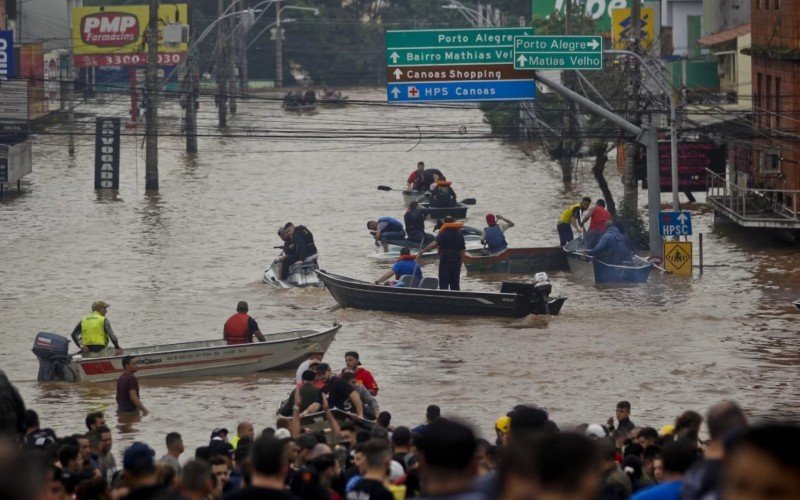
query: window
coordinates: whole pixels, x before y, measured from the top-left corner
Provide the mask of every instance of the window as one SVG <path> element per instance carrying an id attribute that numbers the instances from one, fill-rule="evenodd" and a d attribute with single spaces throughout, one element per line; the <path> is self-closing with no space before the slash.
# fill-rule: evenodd
<path id="1" fill-rule="evenodd" d="M 775 116 L 775 128 L 781 128 L 781 114 L 782 110 L 781 97 L 781 78 L 775 76 L 775 110 L 774 108 Z"/>
<path id="2" fill-rule="evenodd" d="M 780 0 L 774 0 L 774 9 L 776 10 L 780 10 Z"/>
<path id="3" fill-rule="evenodd" d="M 764 84 L 765 96 L 764 111 L 766 120 L 765 121 L 765 127 L 771 127 L 772 115 L 771 113 L 773 109 L 772 106 L 772 77 L 769 75 L 765 75 L 765 80 Z"/>

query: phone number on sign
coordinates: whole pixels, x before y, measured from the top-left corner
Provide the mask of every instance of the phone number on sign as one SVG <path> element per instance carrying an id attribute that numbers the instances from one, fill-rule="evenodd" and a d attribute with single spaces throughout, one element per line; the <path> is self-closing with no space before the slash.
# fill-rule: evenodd
<path id="1" fill-rule="evenodd" d="M 147 62 L 147 54 L 111 54 L 109 55 L 83 55 L 74 57 L 74 63 L 76 67 L 113 66 L 145 66 Z M 181 63 L 185 57 L 185 53 L 158 53 L 157 65 L 162 66 L 171 66 Z"/>

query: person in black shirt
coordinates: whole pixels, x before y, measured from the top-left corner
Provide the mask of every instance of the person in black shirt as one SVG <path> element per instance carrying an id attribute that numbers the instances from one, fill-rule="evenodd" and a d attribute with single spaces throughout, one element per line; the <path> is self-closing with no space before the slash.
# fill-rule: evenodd
<path id="1" fill-rule="evenodd" d="M 251 456 L 252 478 L 251 485 L 224 496 L 224 500 L 245 500 L 254 499 L 277 500 L 292 500 L 296 498 L 284 490 L 284 480 L 289 469 L 287 448 L 285 444 L 273 437 L 261 437 L 254 442 Z"/>
<path id="2" fill-rule="evenodd" d="M 465 241 L 463 236 L 460 232 L 461 224 L 456 224 L 452 217 L 446 217 L 439 233 L 435 240 L 419 251 L 418 258 L 421 258 L 425 252 L 434 248 L 439 248 L 439 288 L 443 290 L 460 290 L 460 273 L 463 257 L 465 253 Z"/>
<path id="3" fill-rule="evenodd" d="M 364 452 L 366 465 L 366 471 L 363 476 L 346 495 L 346 500 L 393 500 L 393 494 L 384 486 L 384 482 L 387 480 L 390 464 L 392 460 L 392 451 L 389 442 L 384 439 L 374 438 L 367 443 L 364 448 Z"/>
<path id="4" fill-rule="evenodd" d="M 363 418 L 363 407 L 361 399 L 357 391 L 349 384 L 338 378 L 333 376 L 330 366 L 326 363 L 322 363 L 317 366 L 316 373 L 322 377 L 326 384 L 323 388 L 320 397 L 320 404 L 322 404 L 322 399 L 328 393 L 328 403 L 331 408 L 337 408 L 344 411 L 356 414 L 358 418 Z"/>
<path id="5" fill-rule="evenodd" d="M 406 228 L 407 240 L 416 243 L 430 243 L 434 238 L 432 234 L 425 233 L 425 220 L 430 217 L 430 213 L 427 209 L 419 207 L 418 201 L 412 201 L 404 215 L 404 221 Z"/>
<path id="6" fill-rule="evenodd" d="M 289 248 L 293 249 L 293 253 L 286 254 L 280 258 L 282 262 L 281 271 L 281 279 L 286 280 L 290 266 L 296 262 L 301 262 L 307 258 L 317 254 L 317 249 L 315 245 L 312 233 L 304 225 L 296 226 L 288 221 L 284 227 L 285 231 L 285 235 L 290 243 Z"/>
<path id="7" fill-rule="evenodd" d="M 413 186 L 415 190 L 422 192 L 430 190 L 432 184 L 438 180 L 443 181 L 447 179 L 440 170 L 434 168 L 424 169 L 424 170 L 421 176 L 418 175 Z"/>

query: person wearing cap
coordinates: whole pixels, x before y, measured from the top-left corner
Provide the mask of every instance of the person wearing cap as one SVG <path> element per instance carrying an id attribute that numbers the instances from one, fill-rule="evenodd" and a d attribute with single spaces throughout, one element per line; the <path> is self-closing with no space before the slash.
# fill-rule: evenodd
<path id="1" fill-rule="evenodd" d="M 346 368 L 342 370 L 342 373 L 349 371 L 354 373 L 355 377 L 355 383 L 362 385 L 374 396 L 377 396 L 379 389 L 378 385 L 371 372 L 362 366 L 358 352 L 354 351 L 348 351 L 345 355 Z"/>
<path id="2" fill-rule="evenodd" d="M 507 444 L 508 436 L 510 431 L 511 423 L 511 418 L 508 416 L 504 416 L 497 419 L 495 423 L 496 441 L 496 445 L 501 446 Z"/>
<path id="3" fill-rule="evenodd" d="M 332 375 L 331 367 L 326 363 L 322 363 L 317 366 L 317 374 L 326 384 L 320 394 L 320 405 L 325 394 L 329 395 L 328 403 L 331 408 L 337 408 L 346 412 L 353 413 L 359 418 L 364 418 L 362 402 L 358 393 L 351 385 Z"/>
<path id="4" fill-rule="evenodd" d="M 261 343 L 266 340 L 264 336 L 261 332 L 257 323 L 248 313 L 249 309 L 247 302 L 241 300 L 237 305 L 236 313 L 227 319 L 223 329 L 223 336 L 228 345 L 250 343 L 252 343 L 254 335 Z"/>
<path id="5" fill-rule="evenodd" d="M 307 370 L 311 370 L 315 372 L 316 366 L 318 364 L 322 361 L 325 353 L 321 351 L 317 352 L 309 352 L 307 355 L 307 359 L 300 364 L 297 369 L 295 378 L 296 384 L 302 383 L 302 374 Z"/>
<path id="6" fill-rule="evenodd" d="M 111 355 L 108 348 L 109 339 L 115 347 L 114 355 L 122 355 L 122 349 L 117 338 L 113 332 L 109 321 L 106 316 L 109 305 L 101 299 L 92 303 L 92 313 L 86 316 L 77 324 L 72 333 L 71 336 L 76 345 L 81 348 L 82 355 L 85 357 L 103 357 Z"/>
<path id="7" fill-rule="evenodd" d="M 417 253 L 417 259 L 421 258 L 424 253 L 438 247 L 439 259 L 439 288 L 443 290 L 460 290 L 460 273 L 463 259 L 465 252 L 465 240 L 459 229 L 464 225 L 455 223 L 453 218 L 448 216 L 444 219 L 444 223 L 441 227 L 435 240 L 426 246 Z"/>
<path id="8" fill-rule="evenodd" d="M 489 254 L 499 253 L 506 250 L 508 246 L 504 234 L 507 229 L 514 227 L 514 223 L 500 215 L 486 214 L 486 222 L 488 227 L 484 228 L 481 239 L 481 243 L 485 245 Z"/>

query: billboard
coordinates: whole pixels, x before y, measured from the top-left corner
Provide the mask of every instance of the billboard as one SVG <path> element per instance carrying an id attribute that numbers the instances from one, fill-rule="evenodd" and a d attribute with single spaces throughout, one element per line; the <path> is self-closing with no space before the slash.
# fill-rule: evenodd
<path id="1" fill-rule="evenodd" d="M 128 6 L 82 7 L 73 9 L 73 43 L 74 65 L 78 67 L 111 66 L 145 66 L 147 57 L 147 47 L 144 41 L 149 21 L 149 7 L 145 5 L 132 5 Z M 187 50 L 187 43 L 165 44 L 162 40 L 164 27 L 174 24 L 187 24 L 188 14 L 187 4 L 161 4 L 159 8 L 158 27 L 159 31 L 158 66 L 171 66 L 181 63 Z"/>
<path id="2" fill-rule="evenodd" d="M 585 14 L 590 17 L 595 21 L 597 29 L 597 33 L 609 33 L 611 30 L 611 20 L 612 10 L 622 8 L 630 7 L 632 0 L 585 0 Z M 565 5 L 568 0 L 531 0 L 532 18 L 546 18 L 555 11 L 565 12 Z"/>
<path id="3" fill-rule="evenodd" d="M 10 135 L 14 136 L 27 134 L 29 130 L 29 123 L 28 90 L 29 84 L 28 80 L 22 79 L 15 80 L 0 81 L 0 136 Z"/>
<path id="4" fill-rule="evenodd" d="M 95 189 L 108 188 L 115 189 L 119 189 L 120 149 L 120 118 L 112 118 L 96 117 L 95 172 L 95 178 L 94 185 Z"/>
<path id="5" fill-rule="evenodd" d="M 718 145 L 712 142 L 681 142 L 677 143 L 678 151 L 678 165 L 679 191 L 703 191 L 707 190 L 706 177 L 706 168 L 720 175 L 724 175 L 728 153 L 725 145 Z M 659 141 L 659 150 L 660 187 L 662 192 L 671 192 L 671 152 L 670 141 Z M 643 178 L 642 188 L 647 189 L 647 181 Z"/>
<path id="6" fill-rule="evenodd" d="M 5 30 L 0 30 L 0 80 L 5 80 L 15 78 L 14 69 L 14 58 L 13 35 L 13 31 Z"/>
<path id="7" fill-rule="evenodd" d="M 613 10 L 611 15 L 612 25 L 611 29 L 613 49 L 627 49 L 629 44 L 631 27 L 631 8 L 620 8 Z M 646 7 L 641 7 L 640 13 L 641 47 L 645 49 L 650 48 L 653 44 L 656 38 L 657 25 L 657 19 L 653 8 Z"/>

